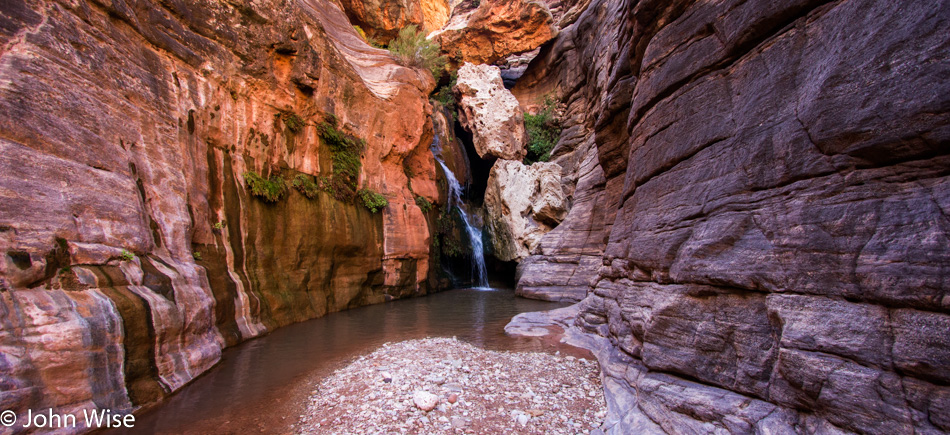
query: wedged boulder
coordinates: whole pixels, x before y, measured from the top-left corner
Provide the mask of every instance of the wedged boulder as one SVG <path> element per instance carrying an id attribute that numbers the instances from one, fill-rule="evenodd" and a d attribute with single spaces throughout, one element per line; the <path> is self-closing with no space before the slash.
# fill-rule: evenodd
<path id="1" fill-rule="evenodd" d="M 489 232 L 494 255 L 504 261 L 520 261 L 530 255 L 540 241 L 542 236 L 558 225 L 567 214 L 567 199 L 561 187 L 561 167 L 554 163 L 540 162 L 527 166 L 519 161 L 498 160 L 491 170 L 485 195 L 486 224 Z"/>
<path id="2" fill-rule="evenodd" d="M 517 99 L 504 87 L 499 68 L 487 65 L 477 65 L 466 63 L 458 72 L 458 81 L 454 89 L 459 99 L 459 121 L 465 129 L 473 133 L 474 146 L 479 156 L 484 159 L 495 157 L 507 160 L 522 160 L 526 154 L 525 145 L 527 141 L 523 115 Z"/>
<path id="3" fill-rule="evenodd" d="M 434 36 L 450 59 L 458 65 L 465 62 L 490 64 L 514 54 L 531 51 L 557 36 L 558 29 L 553 16 L 544 3 L 536 0 L 482 0 L 477 6 L 471 1 L 463 2 L 456 7 L 445 28 Z"/>

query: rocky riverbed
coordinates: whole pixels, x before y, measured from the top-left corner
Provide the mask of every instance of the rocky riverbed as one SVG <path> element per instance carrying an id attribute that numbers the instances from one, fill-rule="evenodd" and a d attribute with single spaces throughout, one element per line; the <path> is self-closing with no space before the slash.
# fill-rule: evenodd
<path id="1" fill-rule="evenodd" d="M 371 354 L 360 357 L 324 380 L 311 395 L 308 407 L 296 429 L 297 433 L 331 434 L 346 433 L 416 433 L 439 434 L 474 433 L 582 434 L 597 433 L 607 413 L 600 378 L 599 366 L 596 361 L 564 354 L 524 353 L 488 351 L 452 338 L 428 338 L 384 345 Z"/>

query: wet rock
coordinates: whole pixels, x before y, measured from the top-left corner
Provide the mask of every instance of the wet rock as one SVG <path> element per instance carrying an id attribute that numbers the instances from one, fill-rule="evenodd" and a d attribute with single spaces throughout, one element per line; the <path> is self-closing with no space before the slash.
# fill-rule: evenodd
<path id="1" fill-rule="evenodd" d="M 505 160 L 497 160 L 490 173 L 485 195 L 486 225 L 488 229 L 494 255 L 504 261 L 520 261 L 532 253 L 541 241 L 542 236 L 558 225 L 567 213 L 567 202 L 561 186 L 561 167 L 555 163 L 539 162 L 527 166 L 519 161 Z"/>
<path id="2" fill-rule="evenodd" d="M 527 139 L 522 112 L 517 99 L 504 87 L 498 67 L 486 65 L 475 65 L 467 63 L 458 70 L 458 79 L 455 92 L 459 99 L 459 121 L 464 128 L 472 133 L 476 151 L 482 159 L 497 158 L 509 160 L 522 160 L 526 154 L 525 146 Z"/>

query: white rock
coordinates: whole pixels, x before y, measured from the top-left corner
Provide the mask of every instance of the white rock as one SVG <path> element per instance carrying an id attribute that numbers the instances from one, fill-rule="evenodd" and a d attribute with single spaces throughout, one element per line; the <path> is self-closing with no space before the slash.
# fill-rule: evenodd
<path id="1" fill-rule="evenodd" d="M 454 89 L 459 97 L 459 121 L 466 130 L 472 132 L 475 148 L 481 158 L 495 157 L 508 160 L 521 160 L 525 157 L 527 138 L 522 110 L 516 98 L 504 86 L 498 67 L 489 65 L 474 65 L 466 62 L 459 70 L 457 83 Z"/>
<path id="2" fill-rule="evenodd" d="M 526 425 L 530 419 L 531 418 L 527 415 L 525 414 L 521 414 L 517 416 L 517 421 L 522 427 L 526 426 Z"/>
<path id="3" fill-rule="evenodd" d="M 416 407 L 424 411 L 430 411 L 435 408 L 438 403 L 438 396 L 425 391 L 416 391 L 413 395 L 413 401 Z"/>
<path id="4" fill-rule="evenodd" d="M 561 185 L 561 168 L 557 163 L 539 162 L 526 167 L 521 161 L 497 160 L 491 169 L 484 201 L 490 238 L 496 257 L 505 261 L 520 261 L 530 255 L 540 242 L 543 235 L 550 231 L 563 220 L 567 213 L 567 200 Z"/>

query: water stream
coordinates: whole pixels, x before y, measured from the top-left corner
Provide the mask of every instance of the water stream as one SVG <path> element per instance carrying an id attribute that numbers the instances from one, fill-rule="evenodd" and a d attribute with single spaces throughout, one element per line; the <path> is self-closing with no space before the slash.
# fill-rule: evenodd
<path id="1" fill-rule="evenodd" d="M 449 210 L 453 208 L 457 209 L 463 221 L 470 243 L 472 250 L 471 262 L 474 287 L 485 289 L 490 287 L 488 280 L 487 270 L 485 262 L 482 234 L 481 228 L 477 226 L 470 215 L 466 210 L 466 205 L 462 199 L 462 188 L 454 173 L 446 165 L 441 155 L 441 144 L 440 133 L 437 127 L 431 148 L 434 157 L 443 170 L 446 177 L 449 192 L 446 206 Z"/>
<path id="2" fill-rule="evenodd" d="M 139 415 L 133 430 L 111 430 L 108 434 L 221 434 L 244 433 L 292 433 L 292 427 L 306 407 L 308 396 L 321 379 L 357 356 L 371 351 L 383 343 L 435 336 L 455 337 L 487 349 L 519 351 L 569 351 L 573 350 L 539 338 L 509 337 L 504 332 L 504 325 L 517 313 L 552 309 L 567 305 L 519 298 L 510 290 L 461 289 L 444 292 L 424 297 L 359 308 L 284 327 L 264 336 L 226 350 L 219 364 L 153 409 Z"/>

